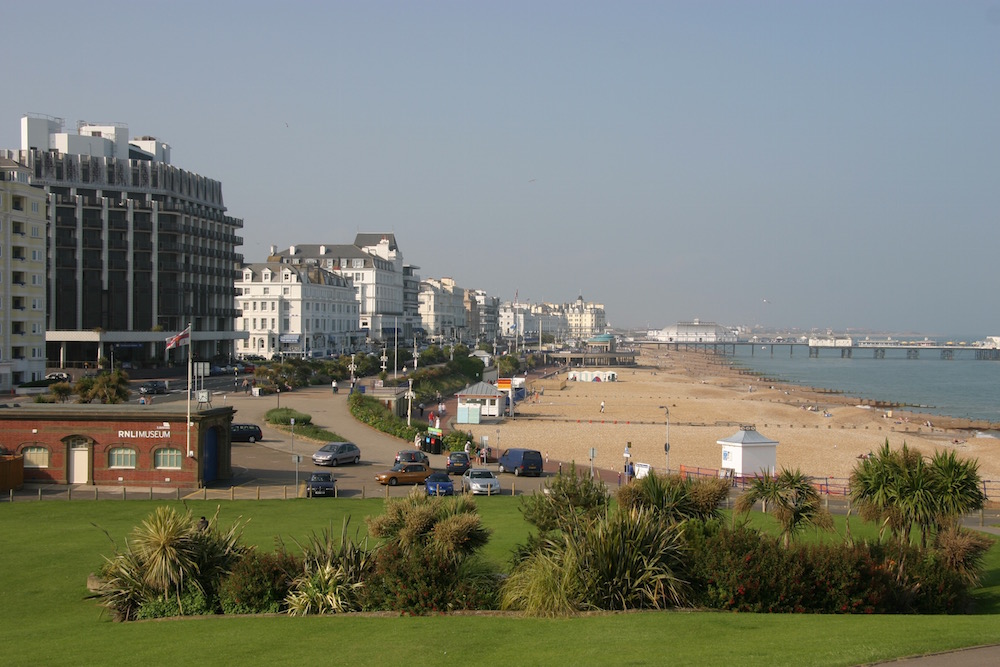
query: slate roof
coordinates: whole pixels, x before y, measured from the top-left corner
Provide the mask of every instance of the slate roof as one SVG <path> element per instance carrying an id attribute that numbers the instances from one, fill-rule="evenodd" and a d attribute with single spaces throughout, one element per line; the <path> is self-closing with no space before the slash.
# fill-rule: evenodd
<path id="1" fill-rule="evenodd" d="M 493 385 L 487 382 L 481 381 L 466 388 L 457 393 L 457 397 L 498 397 L 505 394 L 499 390 Z"/>
<path id="2" fill-rule="evenodd" d="M 764 437 L 755 430 L 741 430 L 735 434 L 727 438 L 717 441 L 717 444 L 737 444 L 747 446 L 770 445 L 775 445 L 779 444 L 778 442 Z"/>

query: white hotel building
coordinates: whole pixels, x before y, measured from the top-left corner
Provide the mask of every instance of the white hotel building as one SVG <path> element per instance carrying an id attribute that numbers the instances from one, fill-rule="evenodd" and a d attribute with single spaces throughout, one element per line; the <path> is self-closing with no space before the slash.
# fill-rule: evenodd
<path id="1" fill-rule="evenodd" d="M 313 265 L 295 265 L 277 262 L 244 265 L 240 279 L 236 283 L 236 305 L 242 312 L 237 328 L 248 336 L 237 344 L 236 356 L 258 355 L 269 359 L 275 357 L 317 357 L 341 353 L 354 348 L 365 337 L 359 326 L 359 308 L 353 284 L 342 276 Z"/>
<path id="2" fill-rule="evenodd" d="M 45 348 L 45 314 L 46 310 L 45 277 L 46 197 L 45 192 L 30 185 L 30 171 L 15 161 L 0 157 L 0 391 L 7 393 L 16 385 L 43 378 L 46 369 Z"/>

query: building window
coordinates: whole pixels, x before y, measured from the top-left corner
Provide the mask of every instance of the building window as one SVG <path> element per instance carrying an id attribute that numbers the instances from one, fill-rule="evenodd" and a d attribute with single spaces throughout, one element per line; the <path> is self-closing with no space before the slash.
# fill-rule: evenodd
<path id="1" fill-rule="evenodd" d="M 157 449 L 154 454 L 154 467 L 158 469 L 180 469 L 182 466 L 182 452 L 178 449 Z"/>
<path id="2" fill-rule="evenodd" d="M 134 449 L 125 447 L 112 448 L 109 452 L 109 468 L 127 468 L 134 469 L 136 466 L 136 452 Z"/>
<path id="3" fill-rule="evenodd" d="M 48 448 L 37 446 L 24 447 L 22 451 L 23 459 L 23 464 L 24 468 L 49 468 L 49 452 Z"/>

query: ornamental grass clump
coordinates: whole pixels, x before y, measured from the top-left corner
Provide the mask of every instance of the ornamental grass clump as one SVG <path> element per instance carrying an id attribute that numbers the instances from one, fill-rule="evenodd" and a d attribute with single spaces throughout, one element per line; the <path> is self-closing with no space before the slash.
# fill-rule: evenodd
<path id="1" fill-rule="evenodd" d="M 218 510 L 212 520 L 202 524 L 193 519 L 190 510 L 183 514 L 171 507 L 159 507 L 136 528 L 120 550 L 117 546 L 112 557 L 106 557 L 100 572 L 101 583 L 96 592 L 97 597 L 115 620 L 122 621 L 170 615 L 213 613 L 218 612 L 218 592 L 222 581 L 234 565 L 248 550 L 240 544 L 242 527 L 239 520 L 226 530 L 218 529 Z"/>

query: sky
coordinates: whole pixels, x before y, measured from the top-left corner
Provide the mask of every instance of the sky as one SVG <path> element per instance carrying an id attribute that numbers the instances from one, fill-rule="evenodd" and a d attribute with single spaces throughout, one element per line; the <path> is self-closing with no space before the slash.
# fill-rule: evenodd
<path id="1" fill-rule="evenodd" d="M 131 136 L 152 135 L 171 144 L 174 165 L 221 181 L 229 214 L 244 219 L 245 261 L 264 261 L 270 245 L 352 243 L 357 233 L 393 232 L 405 260 L 424 278 L 449 278 L 507 301 L 603 303 L 610 325 L 621 328 L 659 328 L 692 319 L 766 328 L 896 331 L 983 336 L 1000 334 L 1000 293 L 995 265 L 1000 236 L 1000 1 L 698 1 L 310 2 L 54 2 L 6 5 L 2 15 L 8 55 L 0 80 L 0 148 L 19 148 L 21 115 L 35 113 L 64 118 L 72 132 L 78 120 L 128 123 Z"/>

